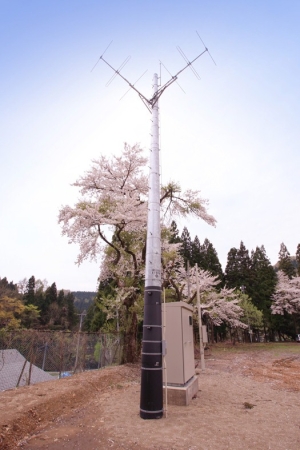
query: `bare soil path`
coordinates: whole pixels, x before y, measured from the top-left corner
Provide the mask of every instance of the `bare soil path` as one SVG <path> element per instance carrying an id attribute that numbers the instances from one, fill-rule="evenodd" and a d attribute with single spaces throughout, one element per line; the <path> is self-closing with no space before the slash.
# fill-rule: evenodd
<path id="1" fill-rule="evenodd" d="M 92 450 L 106 449 L 205 450 L 225 449 L 238 450 L 247 449 L 300 450 L 300 344 L 261 344 L 229 346 L 214 346 L 206 356 L 206 370 L 199 373 L 199 394 L 188 407 L 168 406 L 167 419 L 145 421 L 139 418 L 140 373 L 139 366 L 123 366 L 83 373 L 68 378 L 0 393 L 0 449 L 53 450 L 87 449 Z"/>

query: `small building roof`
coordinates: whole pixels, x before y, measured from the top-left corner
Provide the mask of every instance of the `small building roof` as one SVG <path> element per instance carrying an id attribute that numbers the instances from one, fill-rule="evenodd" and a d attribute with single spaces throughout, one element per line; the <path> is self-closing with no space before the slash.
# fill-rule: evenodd
<path id="1" fill-rule="evenodd" d="M 18 386 L 23 386 L 27 385 L 29 380 L 30 362 L 26 360 L 18 350 L 14 349 L 7 349 L 5 350 L 0 350 L 0 391 L 11 389 L 16 387 L 20 376 L 22 372 L 22 375 Z M 55 378 L 36 366 L 32 364 L 31 369 L 30 384 L 35 384 L 40 382 L 49 381 Z"/>

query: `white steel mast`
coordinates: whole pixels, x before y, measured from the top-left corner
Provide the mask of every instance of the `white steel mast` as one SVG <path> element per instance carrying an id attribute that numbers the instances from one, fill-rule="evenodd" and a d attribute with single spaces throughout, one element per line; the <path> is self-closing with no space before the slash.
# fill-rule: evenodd
<path id="1" fill-rule="evenodd" d="M 144 419 L 162 418 L 163 414 L 163 383 L 162 350 L 162 328 L 161 305 L 161 290 L 162 286 L 161 273 L 161 241 L 160 218 L 160 174 L 159 151 L 159 109 L 158 100 L 152 103 L 152 139 L 150 153 L 150 171 L 149 178 L 148 211 L 146 250 L 145 282 L 144 303 L 143 339 L 142 348 L 141 385 L 140 408 L 140 416 Z M 153 84 L 153 98 L 156 98 L 158 89 L 158 75 L 154 73 Z"/>
<path id="2" fill-rule="evenodd" d="M 163 378 L 162 355 L 162 329 L 161 296 L 162 283 L 161 276 L 161 243 L 160 220 L 160 174 L 159 151 L 159 107 L 158 102 L 165 89 L 171 85 L 186 68 L 190 67 L 194 74 L 199 78 L 192 64 L 206 52 L 210 53 L 204 45 L 205 50 L 190 62 L 178 46 L 178 50 L 185 60 L 186 65 L 163 86 L 158 87 L 158 75 L 154 73 L 153 84 L 153 95 L 149 100 L 119 72 L 128 61 L 129 56 L 117 71 L 103 58 L 104 53 L 99 58 L 115 72 L 108 84 L 118 75 L 137 93 L 152 115 L 152 138 L 150 152 L 150 169 L 149 180 L 148 211 L 145 278 L 144 309 L 142 354 L 141 381 L 140 410 L 140 417 L 144 419 L 155 419 L 163 417 Z"/>

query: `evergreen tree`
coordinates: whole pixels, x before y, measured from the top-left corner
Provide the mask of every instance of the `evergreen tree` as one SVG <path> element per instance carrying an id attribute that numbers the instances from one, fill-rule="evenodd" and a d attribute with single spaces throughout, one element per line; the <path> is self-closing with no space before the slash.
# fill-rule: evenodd
<path id="1" fill-rule="evenodd" d="M 185 227 L 184 227 L 181 237 L 182 246 L 180 250 L 180 253 L 184 259 L 185 265 L 187 265 L 187 261 L 191 261 L 192 259 L 192 243 L 190 234 L 187 228 Z"/>
<path id="2" fill-rule="evenodd" d="M 44 293 L 41 289 L 38 296 L 39 298 L 38 305 L 41 312 L 41 324 L 45 325 L 49 324 L 54 325 L 56 321 L 57 323 L 59 312 L 57 301 L 57 290 L 56 285 L 54 282 L 50 287 L 48 287 Z"/>
<path id="3" fill-rule="evenodd" d="M 68 328 L 71 329 L 78 323 L 78 317 L 75 306 L 74 305 L 75 296 L 70 292 L 65 296 L 65 300 L 67 307 L 67 312 Z"/>
<path id="4" fill-rule="evenodd" d="M 288 250 L 284 243 L 281 243 L 280 248 L 279 255 L 278 270 L 280 270 L 284 272 L 289 278 L 292 278 L 295 274 L 295 269 Z"/>
<path id="5" fill-rule="evenodd" d="M 224 277 L 223 274 L 223 270 L 216 251 L 211 242 L 206 238 L 201 246 L 201 252 L 200 267 L 204 270 L 210 271 L 209 272 L 216 277 L 217 275 L 222 282 Z"/>
<path id="6" fill-rule="evenodd" d="M 53 283 L 51 286 L 46 289 L 45 296 L 46 303 L 50 305 L 52 303 L 57 302 L 57 290 L 56 283 Z"/>
<path id="7" fill-rule="evenodd" d="M 35 277 L 33 276 L 31 276 L 28 281 L 25 292 L 24 297 L 25 306 L 30 304 L 35 305 Z"/>
<path id="8" fill-rule="evenodd" d="M 263 314 L 263 324 L 266 334 L 267 329 L 275 327 L 273 321 L 270 308 L 272 303 L 272 296 L 274 293 L 276 282 L 276 273 L 267 256 L 264 246 L 256 247 L 256 250 L 251 252 L 251 283 L 249 287 L 249 295 L 251 298 L 253 303 Z"/>
<path id="9" fill-rule="evenodd" d="M 8 282 L 7 278 L 5 277 L 1 279 L 0 280 L 0 297 L 6 295 L 9 297 L 14 297 L 18 296 L 18 289 L 17 284 L 15 284 L 11 281 L 12 282 Z"/>
<path id="10" fill-rule="evenodd" d="M 237 248 L 234 247 L 229 250 L 227 257 L 227 263 L 225 269 L 225 281 L 227 286 L 230 287 L 236 287 L 236 279 L 238 275 L 237 253 L 238 252 Z"/>
<path id="11" fill-rule="evenodd" d="M 179 231 L 177 227 L 177 225 L 175 221 L 172 221 L 170 227 L 169 231 L 171 236 L 169 240 L 170 243 L 180 243 L 181 241 L 180 237 L 179 236 Z"/>
<path id="12" fill-rule="evenodd" d="M 248 294 L 250 289 L 251 283 L 251 260 L 249 254 L 249 252 L 241 241 L 239 249 L 233 248 L 228 252 L 227 263 L 225 270 L 225 280 L 227 287 L 241 289 L 242 286 L 244 288 L 244 292 Z"/>
<path id="13" fill-rule="evenodd" d="M 196 235 L 191 245 L 191 266 L 193 266 L 198 263 L 198 267 L 201 267 L 202 269 L 201 260 L 201 245 L 197 235 Z"/>
<path id="14" fill-rule="evenodd" d="M 298 276 L 300 276 L 300 244 L 297 245 L 296 255 L 297 273 Z"/>
<path id="15" fill-rule="evenodd" d="M 84 321 L 83 326 L 83 330 L 88 331 L 95 332 L 101 330 L 107 321 L 107 313 L 103 304 L 102 299 L 106 297 L 114 295 L 115 280 L 108 279 L 103 281 L 100 281 L 97 294 L 93 300 L 87 311 L 87 314 Z"/>
<path id="16" fill-rule="evenodd" d="M 63 290 L 60 290 L 57 297 L 57 302 L 60 307 L 62 307 L 65 301 L 65 295 Z"/>

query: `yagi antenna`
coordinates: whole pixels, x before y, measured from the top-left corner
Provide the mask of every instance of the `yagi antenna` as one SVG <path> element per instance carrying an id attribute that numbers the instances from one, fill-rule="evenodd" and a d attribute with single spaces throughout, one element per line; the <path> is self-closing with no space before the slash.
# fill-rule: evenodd
<path id="1" fill-rule="evenodd" d="M 200 40 L 204 46 L 213 62 L 214 62 L 215 65 L 217 65 L 208 49 L 207 48 L 198 32 L 197 30 L 196 32 Z"/>
<path id="2" fill-rule="evenodd" d="M 162 62 L 160 60 L 160 63 L 169 74 L 172 78 L 172 74 L 170 72 Z M 183 92 L 185 93 L 184 89 L 180 86 L 180 85 L 176 80 L 176 83 Z M 161 79 L 161 76 L 160 77 Z"/>
<path id="3" fill-rule="evenodd" d="M 108 87 L 117 76 L 118 74 L 119 76 L 120 72 L 131 58 L 131 56 L 128 56 L 118 69 L 119 70 L 116 70 L 114 74 L 106 84 L 106 87 Z"/>
<path id="4" fill-rule="evenodd" d="M 97 65 L 101 59 L 101 58 L 105 53 L 112 43 L 114 41 L 111 41 L 102 54 L 99 58 L 98 60 L 91 70 L 91 73 Z"/>
<path id="5" fill-rule="evenodd" d="M 114 78 L 118 75 L 134 90 L 135 90 L 151 114 L 153 106 L 156 104 L 163 93 L 171 84 L 177 81 L 178 77 L 186 68 L 191 67 L 194 62 L 201 57 L 205 53 L 209 51 L 206 47 L 205 50 L 202 52 L 191 61 L 187 59 L 183 52 L 182 53 L 185 60 L 187 64 L 179 71 L 168 81 L 163 85 L 157 89 L 157 90 L 149 100 L 131 83 L 120 73 L 120 71 L 128 61 L 129 61 L 130 57 L 127 58 L 118 70 L 117 70 L 103 58 L 104 53 L 100 56 L 99 60 L 101 60 L 112 69 L 115 73 L 112 77 L 107 84 L 108 86 L 112 82 Z M 196 71 L 192 68 L 197 78 L 200 78 Z"/>
<path id="6" fill-rule="evenodd" d="M 201 79 L 199 74 L 197 72 L 193 67 L 191 63 L 190 63 L 188 59 L 182 50 L 178 45 L 177 48 L 178 51 L 181 55 L 190 68 L 193 73 L 194 73 L 195 77 L 199 80 Z"/>
<path id="7" fill-rule="evenodd" d="M 137 79 L 137 80 L 133 85 L 133 86 L 146 74 L 147 70 Z M 120 99 L 121 100 L 126 96 L 124 95 L 128 95 L 126 94 L 131 90 L 131 86 Z"/>

